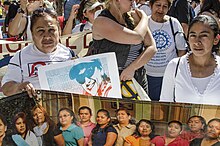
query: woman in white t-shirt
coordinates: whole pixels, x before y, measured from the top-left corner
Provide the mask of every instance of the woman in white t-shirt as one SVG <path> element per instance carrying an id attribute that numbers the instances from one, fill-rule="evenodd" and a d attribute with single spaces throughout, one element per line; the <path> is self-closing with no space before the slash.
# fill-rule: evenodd
<path id="1" fill-rule="evenodd" d="M 183 29 L 181 25 L 177 19 L 166 15 L 171 5 L 171 0 L 150 0 L 149 2 L 152 12 L 152 13 L 148 21 L 148 25 L 153 36 L 155 40 L 157 49 L 158 51 L 153 57 L 145 66 L 147 73 L 149 96 L 152 100 L 158 101 L 159 100 L 162 84 L 163 77 L 165 70 L 166 67 L 169 62 L 169 61 L 178 56 L 183 56 L 186 52 L 186 42 L 184 38 L 183 31 Z"/>
<path id="2" fill-rule="evenodd" d="M 188 35 L 188 39 L 191 52 L 185 55 L 180 58 L 176 58 L 170 61 L 166 69 L 164 76 L 161 94 L 160 101 L 173 102 L 183 102 L 199 104 L 211 104 L 220 105 L 219 94 L 220 96 L 220 57 L 215 54 L 216 48 L 219 47 L 219 40 L 218 35 L 219 31 L 219 27 L 216 20 L 212 17 L 207 15 L 199 15 L 198 17 L 194 18 L 189 26 Z"/>
<path id="3" fill-rule="evenodd" d="M 59 43 L 61 31 L 59 23 L 56 12 L 54 10 L 46 8 L 39 8 L 32 13 L 31 20 L 31 24 L 30 29 L 32 33 L 33 43 L 25 47 L 20 51 L 17 52 L 11 59 L 6 73 L 1 82 L 2 88 L 3 93 L 7 96 L 9 96 L 23 91 L 27 91 L 30 97 L 36 96 L 36 91 L 34 90 L 40 88 L 38 77 L 38 68 L 41 66 L 61 62 L 69 60 L 74 56 L 74 52 L 68 48 Z"/>
<path id="4" fill-rule="evenodd" d="M 69 18 L 63 30 L 63 33 L 61 34 L 65 35 L 69 34 L 82 32 L 88 30 L 92 31 L 92 25 L 94 21 L 94 20 L 97 16 L 98 13 L 96 12 L 100 12 L 104 7 L 104 4 L 99 2 L 95 0 L 85 0 L 81 1 L 80 5 L 73 5 L 72 10 L 70 14 Z M 79 21 L 81 22 L 74 27 L 73 28 L 73 23 L 75 18 Z"/>

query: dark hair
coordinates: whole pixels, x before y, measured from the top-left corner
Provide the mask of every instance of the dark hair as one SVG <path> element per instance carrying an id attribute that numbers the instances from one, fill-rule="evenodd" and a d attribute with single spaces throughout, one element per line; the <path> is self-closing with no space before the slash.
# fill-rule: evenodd
<path id="1" fill-rule="evenodd" d="M 0 119 L 3 123 L 6 127 L 7 126 L 7 122 L 3 115 L 0 113 Z"/>
<path id="2" fill-rule="evenodd" d="M 136 128 L 134 133 L 132 134 L 139 137 L 141 137 L 141 135 L 139 131 L 139 127 L 142 122 L 144 122 L 150 125 L 152 131 L 149 135 L 150 139 L 153 139 L 155 136 L 155 127 L 153 123 L 149 120 L 145 119 L 141 119 L 136 125 Z"/>
<path id="3" fill-rule="evenodd" d="M 116 115 L 117 115 L 119 111 L 125 111 L 128 116 L 130 116 L 131 115 L 127 108 L 123 107 L 121 107 L 115 111 Z"/>
<path id="4" fill-rule="evenodd" d="M 18 113 L 14 116 L 13 123 L 13 124 L 15 128 L 15 132 L 19 134 L 16 127 L 16 122 L 20 117 L 22 119 L 26 127 L 25 132 L 25 137 L 29 129 L 29 127 L 27 123 L 27 121 L 26 114 L 24 112 L 20 112 Z"/>
<path id="5" fill-rule="evenodd" d="M 105 131 L 111 126 L 112 126 L 110 112 L 109 114 L 108 110 L 104 109 L 99 109 L 97 112 L 97 116 L 98 114 L 98 113 L 103 112 L 104 114 L 104 116 L 105 114 L 107 118 L 110 118 L 110 120 L 106 127 L 102 130 Z M 98 133 L 100 126 L 97 122 L 96 127 L 93 128 L 92 133 L 92 142 L 94 139 L 94 135 L 96 135 Z"/>
<path id="6" fill-rule="evenodd" d="M 65 107 L 60 109 L 58 113 L 58 117 L 61 111 L 65 111 L 69 113 L 71 117 L 73 117 L 73 119 L 72 119 L 72 123 L 76 124 L 77 125 L 77 121 L 74 112 L 70 109 L 69 108 L 65 108 Z M 60 123 L 60 122 L 59 122 Z M 59 125 L 60 125 L 60 124 Z"/>
<path id="7" fill-rule="evenodd" d="M 206 119 L 205 121 L 204 117 L 196 115 L 193 116 L 189 117 L 187 121 L 187 124 L 189 124 L 189 121 L 193 118 L 198 118 L 201 122 L 203 126 L 203 129 L 200 130 L 205 131 L 206 129 Z"/>
<path id="8" fill-rule="evenodd" d="M 189 26 L 188 31 L 187 39 L 189 39 L 189 33 L 192 27 L 195 23 L 198 23 L 207 24 L 212 31 L 213 31 L 214 35 L 215 38 L 219 33 L 219 27 L 217 22 L 212 16 L 204 15 L 200 15 L 198 16 L 192 20 L 192 21 Z M 218 45 L 213 45 L 212 52 L 216 52 L 218 48 L 220 43 L 216 44 Z"/>
<path id="9" fill-rule="evenodd" d="M 204 12 L 209 12 L 214 15 L 217 15 L 218 18 L 220 18 L 220 4 L 219 0 L 204 0 L 202 6 L 200 10 L 200 11 L 199 15 L 200 14 Z"/>
<path id="10" fill-rule="evenodd" d="M 208 121 L 208 126 L 211 122 L 215 121 L 220 123 L 220 119 L 218 118 L 214 118 Z"/>
<path id="11" fill-rule="evenodd" d="M 168 122 L 168 126 L 173 123 L 175 123 L 179 125 L 182 131 L 183 126 L 182 128 L 182 123 L 181 122 L 176 120 L 171 120 L 173 121 Z"/>
<path id="12" fill-rule="evenodd" d="M 59 23 L 59 22 L 56 11 L 53 10 L 55 9 L 47 8 L 39 8 L 35 10 L 34 10 L 31 16 L 31 21 L 30 28 L 32 33 L 33 31 L 33 27 L 38 19 L 39 18 L 44 17 L 48 15 L 55 19 L 57 23 L 57 25 L 60 31 L 60 28 L 61 30 Z"/>
<path id="13" fill-rule="evenodd" d="M 78 109 L 78 114 L 80 114 L 80 111 L 86 109 L 89 111 L 90 115 L 92 115 L 92 111 L 91 108 L 90 108 L 87 106 L 83 106 Z"/>
<path id="14" fill-rule="evenodd" d="M 149 4 L 152 6 L 157 0 L 149 0 Z M 170 9 L 171 3 L 172 5 L 172 0 L 167 0 L 168 2 L 168 6 Z"/>
<path id="15" fill-rule="evenodd" d="M 132 116 L 131 115 L 129 111 L 126 107 L 121 107 L 115 111 L 116 115 L 115 114 L 116 118 L 118 113 L 120 111 L 125 111 L 128 116 Z M 131 117 L 129 120 L 130 125 L 131 124 L 135 124 L 135 120 Z M 114 123 L 114 124 L 118 124 L 119 123 L 117 119 Z"/>

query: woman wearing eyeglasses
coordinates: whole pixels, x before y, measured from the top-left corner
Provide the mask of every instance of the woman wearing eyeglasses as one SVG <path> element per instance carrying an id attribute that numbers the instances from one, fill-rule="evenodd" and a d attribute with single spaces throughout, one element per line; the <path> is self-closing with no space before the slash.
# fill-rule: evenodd
<path id="1" fill-rule="evenodd" d="M 38 142 L 40 146 L 65 146 L 65 142 L 63 136 L 62 137 L 62 132 L 50 118 L 45 109 L 40 105 L 36 105 L 32 110 L 32 114 L 34 123 L 33 127 L 34 125 L 33 131 L 37 138 Z"/>
<path id="2" fill-rule="evenodd" d="M 59 43 L 61 32 L 59 22 L 57 18 L 57 14 L 54 10 L 45 8 L 39 8 L 32 13 L 31 20 L 31 24 L 30 28 L 32 33 L 33 43 L 25 47 L 21 50 L 16 53 L 10 61 L 9 66 L 8 64 L 8 69 L 1 83 L 3 92 L 7 96 L 9 96 L 23 91 L 27 91 L 30 97 L 36 96 L 36 92 L 35 89 L 39 89 L 40 87 L 38 76 L 38 68 L 41 66 L 63 62 L 69 60 L 75 56 L 74 52 L 69 48 Z"/>
<path id="3" fill-rule="evenodd" d="M 76 122 L 76 118 L 74 113 L 71 109 L 65 108 L 61 108 L 59 111 L 58 116 L 59 118 L 60 130 L 62 130 L 62 134 L 65 140 L 65 144 L 68 146 L 70 145 L 73 146 L 83 146 L 84 144 L 84 135 L 83 131 L 81 127 L 77 126 Z"/>

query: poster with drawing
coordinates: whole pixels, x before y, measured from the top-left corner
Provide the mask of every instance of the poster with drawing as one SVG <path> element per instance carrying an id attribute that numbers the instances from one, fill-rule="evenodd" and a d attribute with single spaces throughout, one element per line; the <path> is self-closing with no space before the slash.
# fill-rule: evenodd
<path id="1" fill-rule="evenodd" d="M 76 59 L 61 63 L 44 66 L 40 67 L 38 72 L 39 74 L 39 78 L 41 89 L 46 90 L 66 92 L 81 94 L 92 96 L 112 97 L 117 98 L 121 98 L 120 82 L 116 58 L 115 53 L 103 53 L 105 54 L 100 54 Z"/>

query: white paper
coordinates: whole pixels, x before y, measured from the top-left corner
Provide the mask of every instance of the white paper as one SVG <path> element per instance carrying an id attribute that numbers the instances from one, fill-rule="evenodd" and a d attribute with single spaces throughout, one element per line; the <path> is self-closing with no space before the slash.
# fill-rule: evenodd
<path id="1" fill-rule="evenodd" d="M 102 54 L 94 55 L 76 59 L 65 62 L 40 67 L 38 73 L 41 89 L 48 90 L 66 92 L 95 96 L 121 98 L 120 82 L 117 64 L 115 53 L 104 53 Z"/>

